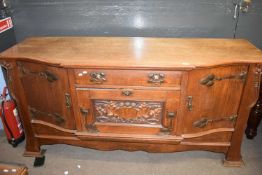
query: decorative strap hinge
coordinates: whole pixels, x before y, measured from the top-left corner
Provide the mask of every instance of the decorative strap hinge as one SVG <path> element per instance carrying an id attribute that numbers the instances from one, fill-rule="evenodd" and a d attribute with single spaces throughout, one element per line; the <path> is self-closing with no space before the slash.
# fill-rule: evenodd
<path id="1" fill-rule="evenodd" d="M 22 75 L 29 74 L 36 76 L 38 76 L 43 78 L 47 80 L 48 82 L 52 83 L 58 80 L 58 79 L 57 75 L 56 75 L 50 71 L 49 70 L 39 71 L 33 71 L 26 68 L 21 64 L 23 63 L 18 62 L 17 64 L 19 69 L 22 74 Z"/>
<path id="2" fill-rule="evenodd" d="M 37 115 L 38 116 L 39 115 L 48 116 L 46 117 L 51 117 L 56 123 L 56 124 L 60 125 L 64 123 L 65 123 L 65 119 L 61 114 L 57 113 L 49 113 L 41 111 L 29 106 L 30 115 L 32 119 L 38 119 Z"/>
<path id="3" fill-rule="evenodd" d="M 228 121 L 235 122 L 238 116 L 236 115 L 238 114 L 234 114 L 234 115 L 228 117 L 218 118 L 209 119 L 207 118 L 202 118 L 199 120 L 194 122 L 193 125 L 194 127 L 199 128 L 203 128 L 205 127 L 210 123 L 218 122 L 223 121 Z"/>
<path id="4" fill-rule="evenodd" d="M 234 75 L 229 75 L 224 77 L 220 77 L 213 75 L 215 74 L 210 74 L 204 77 L 200 80 L 200 84 L 203 85 L 205 85 L 209 87 L 214 85 L 215 81 L 220 81 L 228 79 L 238 79 L 244 81 L 245 81 L 247 76 L 247 72 L 241 72 L 240 74 Z"/>

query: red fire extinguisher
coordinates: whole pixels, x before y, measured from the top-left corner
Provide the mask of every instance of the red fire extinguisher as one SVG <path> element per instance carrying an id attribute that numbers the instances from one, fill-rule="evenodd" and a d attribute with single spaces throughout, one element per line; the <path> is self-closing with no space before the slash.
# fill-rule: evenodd
<path id="1" fill-rule="evenodd" d="M 7 89 L 8 88 L 4 87 L 3 92 L 1 96 L 1 117 L 4 129 L 8 142 L 14 147 L 16 147 L 19 143 L 23 141 L 25 137 L 24 134 L 23 127 L 22 129 L 22 124 L 19 118 L 18 113 L 15 102 L 11 99 L 7 99 Z"/>

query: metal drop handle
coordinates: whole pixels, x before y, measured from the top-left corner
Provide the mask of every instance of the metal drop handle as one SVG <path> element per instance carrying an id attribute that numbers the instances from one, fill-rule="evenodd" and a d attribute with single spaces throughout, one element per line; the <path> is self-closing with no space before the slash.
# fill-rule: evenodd
<path id="1" fill-rule="evenodd" d="M 176 112 L 168 112 L 167 115 L 168 119 L 169 117 L 170 123 L 168 127 L 164 127 L 160 129 L 160 134 L 166 134 L 164 135 L 169 134 L 170 134 L 171 130 L 172 132 L 173 126 L 173 121 L 176 115 Z"/>
<path id="2" fill-rule="evenodd" d="M 193 110 L 193 97 L 192 96 L 188 96 L 187 99 L 188 100 L 187 105 L 188 110 L 191 111 Z"/>
<path id="3" fill-rule="evenodd" d="M 87 116 L 88 116 L 89 112 L 89 109 L 80 108 L 80 111 L 82 115 Z"/>
<path id="4" fill-rule="evenodd" d="M 152 73 L 148 74 L 148 79 L 149 77 L 148 83 L 155 84 L 161 85 L 160 84 L 165 82 L 164 79 L 165 79 L 165 75 L 162 73 Z"/>
<path id="5" fill-rule="evenodd" d="M 100 84 L 104 82 L 105 80 L 106 82 L 106 74 L 102 72 L 91 72 L 90 75 L 90 81 L 94 83 Z"/>

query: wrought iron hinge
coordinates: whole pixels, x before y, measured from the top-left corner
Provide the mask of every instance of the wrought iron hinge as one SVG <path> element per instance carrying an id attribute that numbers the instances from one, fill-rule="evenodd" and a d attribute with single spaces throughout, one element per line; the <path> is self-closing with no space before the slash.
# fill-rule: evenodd
<path id="1" fill-rule="evenodd" d="M 214 85 L 215 81 L 219 81 L 227 79 L 238 79 L 244 81 L 245 81 L 247 76 L 247 72 L 241 72 L 240 74 L 236 75 L 231 75 L 223 77 L 218 77 L 213 74 L 210 74 L 204 77 L 200 80 L 200 84 L 203 85 L 205 85 L 209 87 Z"/>
<path id="2" fill-rule="evenodd" d="M 237 114 L 227 117 L 217 118 L 212 119 L 204 118 L 202 118 L 199 120 L 194 122 L 193 125 L 195 127 L 199 128 L 203 128 L 207 126 L 209 122 L 210 123 L 211 123 L 223 121 L 228 121 L 235 122 L 238 116 L 237 115 Z"/>
<path id="3" fill-rule="evenodd" d="M 31 119 L 38 119 L 37 117 L 38 115 L 42 115 L 50 117 L 59 125 L 63 124 L 65 121 L 65 119 L 61 114 L 57 113 L 49 113 L 41 111 L 29 106 L 30 115 Z"/>
<path id="4" fill-rule="evenodd" d="M 21 73 L 25 75 L 26 74 L 30 74 L 36 76 L 38 76 L 44 78 L 49 82 L 52 83 L 58 80 L 58 79 L 57 75 L 56 75 L 50 71 L 49 70 L 39 71 L 33 71 L 24 67 L 22 64 L 23 63 L 18 62 L 17 64 L 19 69 Z"/>

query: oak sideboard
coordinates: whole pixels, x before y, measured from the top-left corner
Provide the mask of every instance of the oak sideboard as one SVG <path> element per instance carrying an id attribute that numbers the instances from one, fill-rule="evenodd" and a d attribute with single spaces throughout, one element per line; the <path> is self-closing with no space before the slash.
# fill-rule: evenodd
<path id="1" fill-rule="evenodd" d="M 11 93 L 18 105 L 26 136 L 25 156 L 42 157 L 43 153 L 40 147 L 44 145 L 55 144 L 66 144 L 102 150 L 120 150 L 135 151 L 140 150 L 150 152 L 171 152 L 193 150 L 203 150 L 225 154 L 224 165 L 229 166 L 242 166 L 241 149 L 241 143 L 250 110 L 258 98 L 262 68 L 262 52 L 248 41 L 240 39 L 199 39 L 119 37 L 33 37 L 27 39 L 0 54 L 0 63 L 7 71 L 8 86 Z"/>

